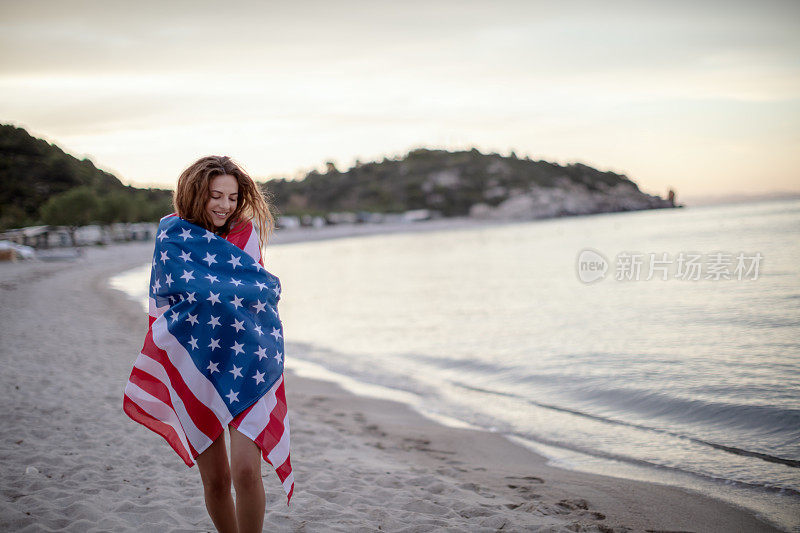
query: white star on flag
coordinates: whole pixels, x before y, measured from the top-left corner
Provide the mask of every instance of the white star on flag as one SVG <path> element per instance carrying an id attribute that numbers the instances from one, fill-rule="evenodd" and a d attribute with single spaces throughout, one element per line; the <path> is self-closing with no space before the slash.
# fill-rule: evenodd
<path id="1" fill-rule="evenodd" d="M 224 395 L 228 398 L 229 403 L 231 403 L 235 401 L 238 401 L 238 392 L 234 393 L 232 389 L 228 395 Z"/>
<path id="2" fill-rule="evenodd" d="M 240 307 L 242 307 L 242 298 L 235 296 L 234 297 L 231 303 L 237 309 Z"/>
<path id="3" fill-rule="evenodd" d="M 274 358 L 278 363 L 282 363 L 282 353 L 278 351 L 274 357 Z"/>
<path id="4" fill-rule="evenodd" d="M 193 273 L 193 271 L 190 271 L 184 270 L 184 274 L 180 276 L 183 279 L 187 282 L 194 278 Z"/>
<path id="5" fill-rule="evenodd" d="M 258 326 L 254 326 L 254 331 L 255 331 L 261 336 L 263 336 L 264 335 L 260 325 Z"/>
<path id="6" fill-rule="evenodd" d="M 253 306 L 256 312 L 257 313 L 266 311 L 265 310 L 266 302 L 263 302 L 263 303 L 259 300 L 258 299 L 258 303 Z"/>
<path id="7" fill-rule="evenodd" d="M 168 237 L 166 230 L 163 230 L 159 233 L 158 240 L 162 241 Z"/>
<path id="8" fill-rule="evenodd" d="M 187 293 L 186 298 L 186 299 L 188 303 L 192 303 L 196 302 L 195 293 L 196 292 L 190 292 L 192 293 Z"/>
<path id="9" fill-rule="evenodd" d="M 211 242 L 216 235 L 213 233 L 207 230 L 203 238 L 206 238 L 209 243 Z"/>
<path id="10" fill-rule="evenodd" d="M 266 349 L 265 347 L 259 347 L 259 349 L 254 353 L 259 356 L 259 360 L 262 360 L 263 358 L 267 358 Z"/>
<path id="11" fill-rule="evenodd" d="M 153 292 L 157 292 L 160 288 L 161 287 L 160 283 L 158 279 L 156 279 L 156 281 L 154 285 L 152 286 L 153 290 Z"/>
<path id="12" fill-rule="evenodd" d="M 206 299 L 211 302 L 212 306 L 213 305 L 217 303 L 220 303 L 219 297 L 219 293 L 215 293 L 211 292 L 209 298 Z"/>
<path id="13" fill-rule="evenodd" d="M 199 341 L 192 336 L 191 335 L 189 343 L 192 347 L 192 349 L 197 349 L 197 342 Z"/>
<path id="14" fill-rule="evenodd" d="M 170 316 L 173 324 L 177 319 L 179 316 L 179 314 L 175 311 L 173 310 Z"/>
<path id="15" fill-rule="evenodd" d="M 184 261 L 191 261 L 191 257 L 189 252 L 187 251 L 185 251 L 180 254 L 180 258 Z"/>
<path id="16" fill-rule="evenodd" d="M 243 324 L 243 320 L 238 320 L 234 319 L 234 323 L 230 325 L 235 328 L 238 332 L 244 329 Z"/>
<path id="17" fill-rule="evenodd" d="M 218 279 L 216 276 L 209 274 L 204 277 L 209 280 L 210 283 L 213 283 L 218 281 Z"/>
<path id="18" fill-rule="evenodd" d="M 261 291 L 268 287 L 267 286 L 265 283 L 261 282 L 256 282 L 255 285 L 260 288 L 258 289 Z"/>
<path id="19" fill-rule="evenodd" d="M 211 325 L 213 330 L 214 327 L 221 325 L 219 319 L 219 317 L 211 316 L 211 318 L 207 325 Z"/>
<path id="20" fill-rule="evenodd" d="M 207 252 L 206 257 L 202 260 L 208 263 L 208 266 L 211 266 L 212 264 L 218 262 L 215 260 L 216 254 L 211 254 Z"/>
<path id="21" fill-rule="evenodd" d="M 234 256 L 235 255 L 231 255 L 231 259 L 226 262 L 230 263 L 233 267 L 235 270 L 236 266 L 241 266 L 240 260 L 239 258 Z"/>
<path id="22" fill-rule="evenodd" d="M 275 338 L 276 340 L 281 337 L 281 334 L 279 329 L 273 328 L 273 330 L 271 333 Z"/>
<path id="23" fill-rule="evenodd" d="M 256 384 L 260 384 L 260 383 L 265 381 L 264 378 L 265 373 L 259 372 L 258 369 L 253 377 L 256 381 Z"/>
<path id="24" fill-rule="evenodd" d="M 237 287 L 243 283 L 239 280 L 235 279 L 232 278 L 230 282 L 231 283 L 235 285 Z"/>
<path id="25" fill-rule="evenodd" d="M 167 273 L 165 278 L 165 282 L 169 288 L 173 282 L 171 275 L 171 274 Z"/>
<path id="26" fill-rule="evenodd" d="M 220 342 L 219 339 L 211 339 L 211 342 L 208 347 L 213 351 L 218 348 L 220 348 L 219 343 Z"/>
<path id="27" fill-rule="evenodd" d="M 189 314 L 186 319 L 186 321 L 192 323 L 192 325 L 196 325 L 198 322 L 197 315 Z"/>
<path id="28" fill-rule="evenodd" d="M 166 263 L 167 259 L 168 261 L 169 259 L 167 252 L 168 251 L 161 251 L 160 254 L 161 254 L 160 261 L 161 259 L 162 263 Z"/>
<path id="29" fill-rule="evenodd" d="M 237 355 L 240 353 L 244 353 L 243 346 L 244 345 L 237 342 L 234 342 L 234 344 L 231 348 L 236 354 Z"/>
<path id="30" fill-rule="evenodd" d="M 212 361 L 210 361 L 208 366 L 207 368 L 210 372 L 211 375 L 215 372 L 219 372 L 218 367 L 219 362 L 218 364 Z"/>
<path id="31" fill-rule="evenodd" d="M 242 368 L 235 365 L 233 365 L 233 369 L 229 371 L 232 375 L 233 374 L 235 380 L 238 377 L 242 377 L 242 376 L 241 372 Z"/>
<path id="32" fill-rule="evenodd" d="M 191 237 L 191 231 L 187 228 L 186 228 L 182 230 L 180 236 L 181 237 L 183 238 L 184 242 L 189 238 Z"/>

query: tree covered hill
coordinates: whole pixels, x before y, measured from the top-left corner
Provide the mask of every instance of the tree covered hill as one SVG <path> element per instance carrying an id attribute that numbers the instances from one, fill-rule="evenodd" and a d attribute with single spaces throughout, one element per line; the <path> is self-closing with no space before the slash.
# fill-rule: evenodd
<path id="1" fill-rule="evenodd" d="M 325 172 L 311 171 L 301 180 L 273 179 L 260 184 L 279 215 L 322 215 L 342 211 L 400 212 L 417 209 L 430 209 L 447 216 L 465 216 L 513 219 L 526 219 L 666 207 L 672 207 L 671 202 L 642 192 L 624 175 L 601 171 L 582 164 L 562 165 L 493 153 L 485 155 L 476 149 L 455 152 L 418 148 L 399 158 L 365 163 L 358 162 L 343 173 L 330 161 Z M 115 176 L 96 168 L 90 160 L 79 160 L 46 141 L 32 137 L 24 129 L 0 124 L 0 230 L 41 223 L 73 226 L 96 223 L 155 221 L 172 210 L 170 190 L 141 189 L 123 185 Z"/>
<path id="2" fill-rule="evenodd" d="M 169 212 L 170 191 L 154 189 L 139 189 L 124 185 L 115 176 L 98 168 L 88 159 L 80 160 L 66 153 L 59 147 L 39 138 L 32 137 L 26 130 L 10 125 L 0 125 L 0 230 L 45 222 L 45 218 L 52 218 L 51 223 L 70 225 L 92 221 L 105 222 L 151 220 L 165 210 Z M 46 210 L 51 216 L 44 217 L 43 209 L 48 202 L 57 204 L 52 209 Z M 69 218 L 78 216 L 82 219 L 73 221 Z M 92 198 L 88 203 L 83 201 L 87 198 Z"/>
<path id="3" fill-rule="evenodd" d="M 636 184 L 623 175 L 598 170 L 583 164 L 561 165 L 553 163 L 519 158 L 513 153 L 509 156 L 482 153 L 476 149 L 456 152 L 421 148 L 410 151 L 405 157 L 357 165 L 342 173 L 329 161 L 326 173 L 312 171 L 302 180 L 275 179 L 265 183 L 278 210 L 284 215 L 322 214 L 332 211 L 355 211 L 397 212 L 414 209 L 433 209 L 445 216 L 476 216 L 476 212 L 491 212 L 503 217 L 515 209 L 520 212 L 509 218 L 533 218 L 660 207 L 668 207 L 665 200 L 641 192 Z M 518 200 L 528 198 L 527 204 Z"/>

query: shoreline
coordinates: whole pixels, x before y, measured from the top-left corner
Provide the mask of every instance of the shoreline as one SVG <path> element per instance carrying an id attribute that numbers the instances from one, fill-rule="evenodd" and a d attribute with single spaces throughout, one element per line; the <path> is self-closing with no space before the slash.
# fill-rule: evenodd
<path id="1" fill-rule="evenodd" d="M 267 246 L 291 244 L 301 242 L 312 242 L 322 240 L 392 234 L 397 233 L 408 233 L 468 229 L 506 225 L 529 221 L 484 220 L 465 217 L 448 217 L 416 222 L 399 223 L 401 222 L 386 223 L 343 224 L 319 227 L 284 228 L 273 233 Z"/>
<path id="2" fill-rule="evenodd" d="M 744 509 L 679 488 L 548 467 L 546 459 L 498 434 L 480 430 L 454 428 L 437 424 L 404 404 L 355 395 L 330 382 L 301 377 L 291 371 L 291 353 L 287 371 L 287 392 L 293 431 L 293 461 L 299 482 L 295 501 L 288 510 L 281 506 L 275 478 L 263 463 L 268 504 L 267 522 L 281 530 L 318 529 L 351 531 L 360 529 L 419 530 L 447 527 L 491 530 L 541 528 L 546 531 L 575 530 L 606 530 L 777 531 Z M 5 415 L 10 434 L 25 434 L 20 443 L 6 442 L 1 526 L 16 529 L 31 526 L 67 527 L 86 520 L 117 529 L 138 529 L 142 523 L 127 516 L 137 509 L 156 524 L 188 529 L 211 528 L 202 501 L 202 489 L 196 469 L 187 469 L 158 437 L 128 420 L 121 411 L 122 390 L 146 328 L 146 318 L 132 299 L 106 285 L 110 276 L 148 261 L 153 243 L 134 243 L 87 250 L 85 257 L 68 263 L 19 263 L 0 268 L 0 290 L 9 304 L 2 310 L 4 321 L 16 335 L 2 346 L 5 368 L 15 348 L 27 356 L 3 379 L 6 390 L 14 390 L 14 374 L 43 382 L 33 389 L 50 391 L 57 375 L 36 376 L 36 369 L 73 334 L 73 345 L 89 345 L 109 351 L 108 360 L 94 361 L 70 353 L 67 380 L 81 381 L 75 369 L 94 369 L 100 381 L 103 435 L 109 441 L 126 443 L 115 452 L 118 465 L 105 464 L 106 472 L 124 471 L 108 498 L 98 498 L 105 514 L 78 503 L 84 494 L 103 494 L 109 476 L 98 467 L 109 457 L 98 444 L 85 451 L 80 440 L 51 445 L 58 436 L 45 434 L 34 419 L 26 426 L 21 419 Z M 72 430 L 87 438 L 81 416 L 83 408 L 70 402 L 84 399 L 67 389 L 61 399 L 27 393 L 26 402 L 17 402 L 17 395 L 4 399 L 6 414 L 23 404 L 45 421 L 47 409 L 62 409 Z M 59 453 L 64 451 L 83 460 L 83 469 L 100 473 L 101 485 L 79 474 L 72 493 L 52 486 L 57 479 L 77 475 Z M 53 332 L 24 331 L 25 321 L 38 316 Z M 37 454 L 20 447 L 31 439 L 51 444 Z M 161 465 L 144 473 L 133 466 L 130 457 Z M 60 500 L 74 498 L 63 520 L 54 522 L 62 509 Z M 74 307 L 82 308 L 92 324 L 79 324 Z M 55 296 L 51 307 L 41 300 Z M 19 316 L 9 310 L 21 304 Z M 62 496 L 52 503 L 54 490 Z M 33 504 L 34 512 L 23 509 Z"/>

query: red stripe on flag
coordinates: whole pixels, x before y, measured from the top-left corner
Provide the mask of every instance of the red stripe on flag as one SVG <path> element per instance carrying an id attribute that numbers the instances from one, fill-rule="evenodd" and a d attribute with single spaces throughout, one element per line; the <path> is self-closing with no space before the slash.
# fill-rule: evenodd
<path id="1" fill-rule="evenodd" d="M 162 436 L 167 442 L 184 461 L 189 468 L 194 465 L 193 457 L 197 455 L 190 455 L 192 452 L 186 449 L 174 429 L 170 426 L 154 418 L 143 410 L 126 395 L 123 402 L 123 409 L 130 418 Z"/>
<path id="2" fill-rule="evenodd" d="M 268 457 L 269 454 L 280 440 L 284 433 L 284 429 L 283 421 L 287 412 L 287 408 L 283 384 L 283 382 L 276 391 L 276 398 L 277 402 L 270 415 L 269 420 L 265 428 L 254 441 L 261 447 L 263 457 L 266 461 L 272 464 Z"/>
<path id="3" fill-rule="evenodd" d="M 282 481 L 286 479 L 292 472 L 290 456 L 288 456 L 284 463 L 275 469 L 276 472 L 281 480 Z"/>
<path id="4" fill-rule="evenodd" d="M 239 223 L 234 225 L 229 233 L 224 238 L 242 250 L 244 250 L 253 230 L 253 225 L 250 223 L 243 224 Z"/>
<path id="5" fill-rule="evenodd" d="M 189 446 L 190 451 L 192 455 L 192 457 L 196 458 L 199 454 L 190 441 L 187 438 L 187 442 Z"/>
<path id="6" fill-rule="evenodd" d="M 129 382 L 136 384 L 140 388 L 169 406 L 174 409 L 168 389 L 165 384 L 153 376 L 138 368 L 134 367 L 129 378 Z"/>
<path id="7" fill-rule="evenodd" d="M 229 425 L 235 427 L 233 428 L 239 429 L 240 425 L 244 419 L 247 415 L 264 397 L 261 398 L 243 411 L 232 420 Z"/>
<path id="8" fill-rule="evenodd" d="M 221 423 L 214 413 L 191 392 L 180 373 L 171 362 L 167 353 L 159 348 L 153 341 L 151 328 L 147 333 L 142 353 L 160 363 L 166 371 L 173 389 L 183 402 L 186 409 L 197 428 L 212 440 L 216 439 L 224 429 Z"/>

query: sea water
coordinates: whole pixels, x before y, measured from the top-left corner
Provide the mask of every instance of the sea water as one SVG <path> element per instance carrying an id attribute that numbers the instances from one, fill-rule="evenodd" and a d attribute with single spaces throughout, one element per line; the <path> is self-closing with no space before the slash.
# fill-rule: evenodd
<path id="1" fill-rule="evenodd" d="M 269 246 L 265 255 L 268 270 L 282 279 L 281 315 L 287 340 L 287 367 L 396 392 L 398 398 L 437 418 L 498 432 L 547 456 L 553 464 L 568 468 L 677 485 L 700 491 L 751 509 L 785 529 L 800 531 L 800 247 L 800 201 L 783 201 L 585 216 L 444 231 L 384 235 Z M 111 282 L 144 302 L 149 268 L 144 267 L 118 276 Z"/>

